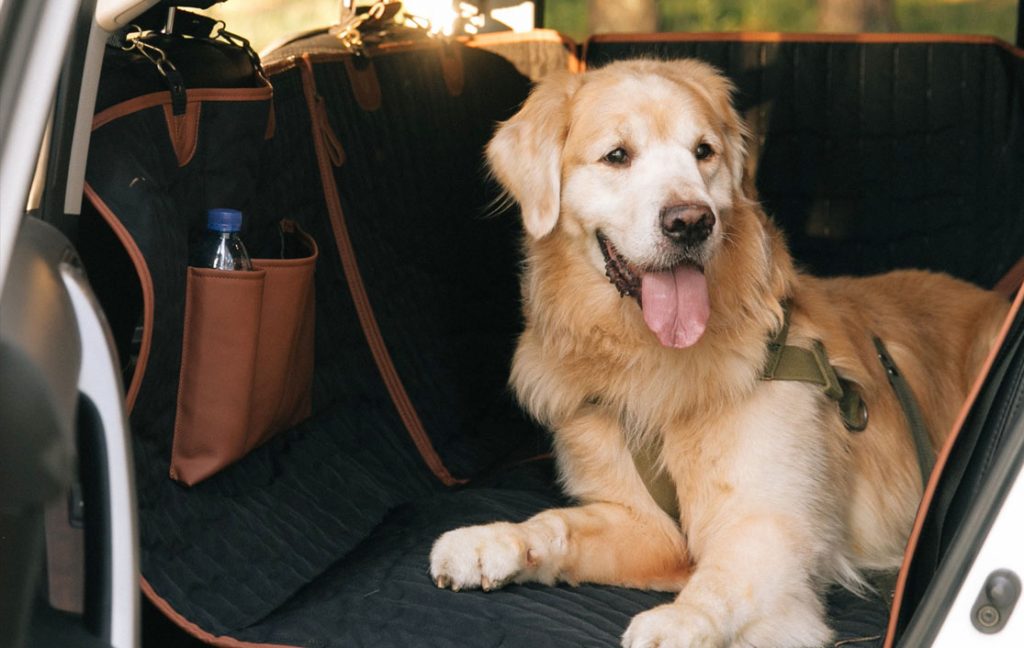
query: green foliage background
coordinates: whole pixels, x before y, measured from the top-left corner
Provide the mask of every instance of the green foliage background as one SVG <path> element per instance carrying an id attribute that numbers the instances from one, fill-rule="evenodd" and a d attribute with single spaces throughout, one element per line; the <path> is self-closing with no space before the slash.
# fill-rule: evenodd
<path id="1" fill-rule="evenodd" d="M 817 0 L 658 0 L 659 18 L 659 31 L 765 31 L 816 32 L 818 12 Z M 894 0 L 898 30 L 902 32 L 967 33 L 994 35 L 1012 43 L 1015 33 L 1017 0 Z M 587 36 L 586 0 L 547 0 L 545 18 L 547 25 L 577 39 Z"/>
<path id="2" fill-rule="evenodd" d="M 818 13 L 817 0 L 658 0 L 659 31 L 765 31 L 812 32 L 816 30 Z M 994 35 L 1011 42 L 1015 33 L 1017 0 L 895 0 L 896 20 L 900 32 L 970 33 Z M 226 21 L 229 29 L 250 39 L 258 51 L 277 39 L 307 29 L 337 23 L 338 0 L 246 0 L 216 5 L 208 12 Z M 587 0 L 546 0 L 545 24 L 579 41 L 587 37 Z"/>

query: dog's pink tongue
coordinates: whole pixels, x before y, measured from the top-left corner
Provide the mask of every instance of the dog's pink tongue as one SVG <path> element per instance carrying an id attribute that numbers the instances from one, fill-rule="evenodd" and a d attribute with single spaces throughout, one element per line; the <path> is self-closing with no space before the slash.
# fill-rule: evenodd
<path id="1" fill-rule="evenodd" d="M 706 279 L 703 273 L 695 267 L 684 265 L 676 268 L 672 271 L 645 273 L 642 279 L 641 290 L 642 309 L 645 322 L 663 345 L 678 348 L 686 348 L 696 343 L 704 332 L 710 312 L 709 300 Z"/>

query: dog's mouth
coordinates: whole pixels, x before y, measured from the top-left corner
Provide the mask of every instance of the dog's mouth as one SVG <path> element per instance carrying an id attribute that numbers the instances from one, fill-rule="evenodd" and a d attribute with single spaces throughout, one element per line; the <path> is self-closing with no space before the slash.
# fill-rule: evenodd
<path id="1" fill-rule="evenodd" d="M 709 295 L 703 267 L 693 262 L 683 260 L 670 267 L 661 269 L 644 269 L 630 262 L 622 256 L 608 238 L 598 231 L 597 240 L 604 259 L 606 276 L 623 297 L 628 296 L 636 299 L 641 308 L 645 322 L 664 347 L 685 348 L 696 344 L 704 332 L 710 313 Z"/>
<path id="2" fill-rule="evenodd" d="M 628 296 L 635 298 L 642 307 L 641 284 L 642 272 L 639 268 L 622 257 L 612 243 L 599 231 L 596 235 L 605 263 L 605 273 L 609 280 L 617 289 L 622 297 Z"/>

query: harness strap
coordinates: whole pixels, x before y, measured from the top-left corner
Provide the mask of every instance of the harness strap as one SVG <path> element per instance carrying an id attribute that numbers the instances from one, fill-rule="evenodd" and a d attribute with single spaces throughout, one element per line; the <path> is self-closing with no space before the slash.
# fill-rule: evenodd
<path id="1" fill-rule="evenodd" d="M 885 369 L 887 377 L 900 403 L 912 435 L 915 447 L 922 480 L 926 485 L 935 463 L 935 453 L 931 446 L 930 440 L 926 425 L 917 402 L 906 380 L 900 372 L 880 338 L 874 336 L 873 341 L 880 361 Z"/>
<path id="2" fill-rule="evenodd" d="M 824 394 L 837 403 L 844 426 L 851 431 L 860 431 L 866 428 L 868 417 L 867 406 L 851 382 L 839 376 L 829 361 L 824 345 L 818 340 L 814 340 L 811 349 L 787 345 L 790 315 L 788 303 L 782 304 L 784 314 L 782 327 L 768 343 L 768 356 L 761 380 L 785 380 L 807 382 L 820 386 Z M 913 439 L 922 480 L 926 484 L 935 463 L 935 456 L 921 411 L 910 387 L 879 337 L 873 335 L 872 339 L 882 366 L 904 414 Z"/>
<path id="3" fill-rule="evenodd" d="M 789 304 L 783 303 L 783 325 L 768 343 L 768 358 L 761 377 L 762 380 L 782 380 L 806 382 L 820 386 L 824 394 L 837 403 L 842 421 L 847 429 L 853 431 L 860 431 L 866 428 L 868 417 L 867 406 L 851 382 L 839 377 L 834 368 L 829 361 L 823 343 L 814 339 L 811 350 L 786 344 L 789 326 Z"/>

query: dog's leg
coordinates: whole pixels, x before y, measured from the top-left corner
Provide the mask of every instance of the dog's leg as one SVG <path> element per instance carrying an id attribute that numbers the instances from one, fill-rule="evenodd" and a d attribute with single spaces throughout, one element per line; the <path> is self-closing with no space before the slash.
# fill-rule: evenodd
<path id="1" fill-rule="evenodd" d="M 595 503 L 578 507 L 547 510 L 519 524 L 503 522 L 457 529 L 441 535 L 431 551 L 431 574 L 438 586 L 456 590 L 481 588 L 489 591 L 510 582 L 534 581 L 551 584 L 561 580 L 572 584 L 587 582 L 618 585 L 646 589 L 677 591 L 685 584 L 690 568 L 679 534 L 621 505 L 609 503 Z"/>
<path id="2" fill-rule="evenodd" d="M 689 582 L 675 602 L 658 607 L 635 616 L 623 638 L 622 645 L 628 648 L 654 646 L 661 648 L 685 648 L 726 645 L 788 647 L 814 647 L 824 645 L 832 635 L 825 622 L 823 606 L 812 586 L 805 559 L 789 539 L 797 521 L 766 515 L 748 517 L 722 530 L 720 538 L 701 559 Z"/>
<path id="3" fill-rule="evenodd" d="M 586 504 L 579 507 L 547 510 L 519 524 L 503 522 L 452 530 L 438 538 L 431 552 L 431 574 L 438 586 L 459 589 L 475 588 L 492 589 L 509 582 L 590 582 L 677 591 L 685 584 L 691 566 L 678 526 L 654 503 L 640 478 L 616 421 L 593 409 L 561 427 L 556 435 L 557 454 L 564 483 L 568 491 Z"/>
<path id="4" fill-rule="evenodd" d="M 831 636 L 816 585 L 839 569 L 837 547 L 841 535 L 835 482 L 839 464 L 828 467 L 828 439 L 843 438 L 826 433 L 817 424 L 821 397 L 798 383 L 766 383 L 746 405 L 718 421 L 716 444 L 705 446 L 675 467 L 679 471 L 698 469 L 704 476 L 704 490 L 689 499 L 687 531 L 696 566 L 692 577 L 675 601 L 635 616 L 622 640 L 625 647 L 693 648 L 709 646 L 814 647 L 824 645 Z"/>

